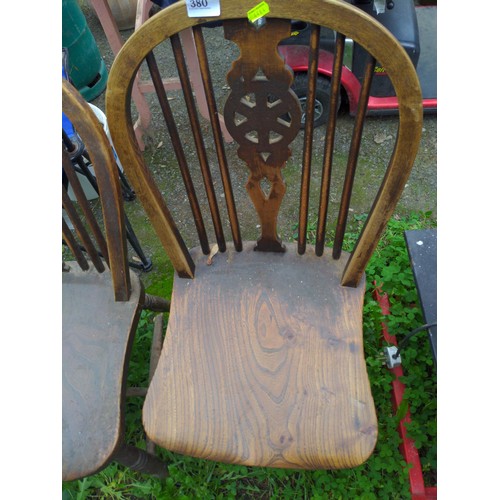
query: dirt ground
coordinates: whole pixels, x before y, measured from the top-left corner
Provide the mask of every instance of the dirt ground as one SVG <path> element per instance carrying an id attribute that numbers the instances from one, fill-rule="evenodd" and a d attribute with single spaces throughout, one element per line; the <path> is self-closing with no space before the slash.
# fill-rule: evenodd
<path id="1" fill-rule="evenodd" d="M 351 214 L 367 212 L 380 182 L 397 134 L 397 116 L 369 117 L 366 122 L 351 206 Z M 194 229 L 186 223 L 188 206 L 180 175 L 168 136 L 159 130 L 164 122 L 157 105 L 148 96 L 153 116 L 153 124 L 147 132 L 145 156 L 167 200 L 176 200 L 176 204 L 172 206 L 173 215 L 189 245 L 196 245 Z M 396 210 L 397 215 L 416 210 L 431 211 L 436 217 L 437 191 L 437 115 L 425 115 L 421 145 L 412 173 Z M 218 106 L 220 111 L 229 92 L 225 80 L 225 75 L 238 49 L 224 39 L 220 27 L 204 30 Z M 236 144 L 225 144 L 236 200 L 242 200 L 238 212 L 244 238 L 253 239 L 258 235 L 258 220 L 244 188 L 249 173 L 236 154 Z M 287 190 L 279 221 L 280 234 L 284 240 L 292 238 L 296 225 L 298 209 L 291 201 L 299 199 L 295 196 L 300 188 L 300 156 L 296 155 L 291 158 L 283 172 L 287 186 Z M 342 171 L 345 167 L 354 118 L 345 113 L 340 115 L 336 138 L 332 180 L 330 218 L 334 219 L 340 196 Z M 194 147 L 190 147 L 191 135 L 183 102 L 181 91 L 173 91 L 168 95 L 185 148 L 186 159 L 192 168 L 195 186 L 202 186 L 201 175 L 197 175 L 197 159 Z M 147 254 L 152 254 L 154 262 L 159 251 L 139 202 L 135 201 L 125 203 L 127 213 Z M 114 57 L 99 21 L 92 8 L 83 3 L 82 9 L 109 71 Z M 314 133 L 313 172 L 311 200 L 311 207 L 315 207 L 321 175 L 321 160 L 324 146 L 325 126 L 319 126 Z M 221 182 L 218 174 L 213 144 L 208 143 L 207 147 L 216 187 L 221 204 L 221 212 L 225 212 Z M 166 50 L 159 59 L 162 76 L 176 76 L 171 54 Z M 292 150 L 300 151 L 304 133 L 300 132 L 292 145 Z M 105 93 L 92 102 L 105 111 Z M 208 205 L 200 193 L 200 202 L 202 209 L 208 211 Z M 311 208 L 310 221 L 314 223 L 316 208 Z M 120 32 L 125 39 L 132 34 L 132 30 Z M 202 128 L 208 132 L 209 124 L 202 118 Z M 149 78 L 145 70 L 142 77 Z"/>

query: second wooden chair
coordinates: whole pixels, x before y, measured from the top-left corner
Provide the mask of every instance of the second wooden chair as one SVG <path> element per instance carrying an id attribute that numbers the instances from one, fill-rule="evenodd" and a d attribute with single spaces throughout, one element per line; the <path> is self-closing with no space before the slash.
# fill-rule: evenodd
<path id="1" fill-rule="evenodd" d="M 62 223 L 63 241 L 71 252 L 74 260 L 63 260 L 62 289 L 62 480 L 73 480 L 93 474 L 115 460 L 133 469 L 162 477 L 166 476 L 166 466 L 152 454 L 124 443 L 124 416 L 127 372 L 130 353 L 141 310 L 168 311 L 170 302 L 162 298 L 147 295 L 138 276 L 129 271 L 124 210 L 120 183 L 112 149 L 101 125 L 88 105 L 75 88 L 63 79 L 62 100 L 63 110 L 82 139 L 94 167 L 101 197 L 104 232 L 86 196 L 70 159 L 70 153 L 63 144 L 62 158 L 63 176 L 62 203 L 65 214 Z M 153 344 L 162 344 L 161 323 L 159 319 Z M 70 185 L 73 189 L 77 203 L 71 202 L 67 189 Z M 157 354 L 151 360 L 153 370 L 158 360 Z M 152 353 L 160 354 L 157 347 Z M 154 451 L 150 444 L 149 451 Z"/>

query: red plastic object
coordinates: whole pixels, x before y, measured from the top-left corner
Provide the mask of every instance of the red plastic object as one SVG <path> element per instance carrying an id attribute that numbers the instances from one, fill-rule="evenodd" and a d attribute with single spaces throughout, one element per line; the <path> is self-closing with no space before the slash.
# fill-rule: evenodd
<path id="1" fill-rule="evenodd" d="M 420 459 L 418 452 L 414 445 L 414 442 L 407 436 L 407 432 L 405 424 L 411 422 L 410 409 L 400 421 L 398 425 L 398 431 L 402 439 L 400 450 L 406 462 L 412 466 L 409 470 L 410 490 L 412 496 L 412 500 L 424 500 L 437 499 L 437 487 L 426 487 L 424 483 Z M 398 366 L 392 369 L 388 369 L 396 376 L 392 383 L 392 400 L 394 413 L 396 413 L 403 400 L 405 386 L 400 379 L 403 375 L 403 371 L 402 366 Z M 373 294 L 381 309 L 382 315 L 386 316 L 390 314 L 390 304 L 387 294 L 383 293 L 380 287 L 374 281 L 375 289 Z M 386 323 L 382 322 L 381 327 L 384 340 L 393 345 L 397 346 L 396 336 L 390 335 Z"/>
<path id="2" fill-rule="evenodd" d="M 287 65 L 291 67 L 295 74 L 302 73 L 307 73 L 309 61 L 310 47 L 303 45 L 280 45 L 279 50 Z M 345 66 L 343 66 L 341 76 L 341 85 L 345 90 L 348 98 L 349 108 L 349 112 L 352 116 L 357 112 L 361 84 L 354 74 Z M 397 97 L 376 97 L 370 96 L 367 107 L 368 111 L 396 110 L 399 106 Z M 326 50 L 320 49 L 319 52 L 318 74 L 327 77 L 329 80 L 332 76 L 333 60 L 333 54 Z M 437 98 L 424 98 L 422 102 L 424 109 L 437 109 Z"/>

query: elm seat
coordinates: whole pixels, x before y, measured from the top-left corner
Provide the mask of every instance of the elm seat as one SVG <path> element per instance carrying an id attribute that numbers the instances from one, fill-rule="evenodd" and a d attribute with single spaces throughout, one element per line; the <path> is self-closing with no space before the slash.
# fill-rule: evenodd
<path id="1" fill-rule="evenodd" d="M 227 39 L 213 41 L 217 51 L 235 43 L 238 56 L 227 68 L 226 81 L 213 83 L 202 24 L 215 20 L 187 16 L 186 2 L 177 2 L 153 16 L 127 40 L 110 70 L 106 99 L 106 112 L 115 150 L 176 272 L 166 339 L 144 403 L 143 423 L 150 440 L 167 449 L 202 458 L 240 464 L 307 469 L 356 467 L 369 457 L 376 443 L 377 423 L 363 354 L 362 315 L 365 282 L 364 271 L 407 182 L 419 145 L 422 126 L 422 99 L 417 74 L 407 54 L 396 39 L 372 17 L 343 0 L 267 0 L 270 11 L 264 24 L 252 25 L 246 17 L 255 0 L 220 0 L 222 30 L 211 32 Z M 393 83 L 399 103 L 399 129 L 387 167 L 365 223 L 350 255 L 345 252 L 344 241 L 371 83 L 376 67 L 383 67 Z M 330 112 L 321 140 L 324 145 L 324 157 L 317 161 L 312 154 L 315 93 L 321 27 L 336 31 L 329 110 L 339 110 L 343 54 L 347 37 L 357 42 L 368 51 L 343 179 L 332 175 L 337 115 Z M 135 137 L 130 103 L 135 74 L 144 64 L 149 70 L 157 94 L 157 106 L 167 128 L 172 156 L 176 158 L 187 197 L 179 196 L 178 185 L 169 196 L 148 164 L 155 162 L 155 155 L 144 158 Z M 291 88 L 294 76 L 279 54 L 278 43 L 291 35 L 291 19 L 311 23 L 309 74 L 303 135 L 299 134 L 303 113 L 300 102 Z M 297 244 L 283 243 L 278 232 L 279 209 L 286 194 L 287 162 L 293 153 L 301 164 L 300 189 L 296 189 Z M 179 32 L 192 27 L 211 123 L 211 134 L 200 124 Z M 183 95 L 171 100 L 164 89 L 162 73 L 177 69 Z M 223 113 L 225 126 L 234 139 L 233 145 L 224 145 L 215 88 L 227 90 Z M 314 248 L 307 245 L 308 226 L 314 216 L 316 220 Z M 335 227 L 332 251 L 325 246 L 328 226 Z M 321 179 L 318 196 L 309 196 L 314 175 Z M 192 137 L 173 112 L 184 112 Z M 240 188 L 242 171 L 249 171 L 244 194 Z M 257 240 L 250 244 L 256 225 L 261 232 Z M 188 251 L 192 241 L 198 238 L 199 249 Z M 156 60 L 168 50 L 173 56 Z M 331 200 L 339 200 L 334 215 Z M 211 256 L 216 243 L 218 254 Z"/>
<path id="2" fill-rule="evenodd" d="M 189 455 L 226 462 L 308 469 L 353 467 L 365 461 L 372 452 L 377 437 L 377 422 L 364 360 L 362 337 L 362 313 L 364 281 L 356 288 L 341 287 L 341 274 L 347 255 L 334 262 L 328 254 L 318 259 L 310 246 L 302 257 L 288 244 L 287 252 L 278 254 L 253 251 L 254 243 L 245 243 L 242 252 L 229 251 L 215 256 L 211 265 L 206 265 L 207 257 L 198 249 L 192 252 L 197 271 L 195 280 L 175 278 L 172 307 L 161 359 L 148 393 L 143 412 L 145 430 L 161 447 Z"/>

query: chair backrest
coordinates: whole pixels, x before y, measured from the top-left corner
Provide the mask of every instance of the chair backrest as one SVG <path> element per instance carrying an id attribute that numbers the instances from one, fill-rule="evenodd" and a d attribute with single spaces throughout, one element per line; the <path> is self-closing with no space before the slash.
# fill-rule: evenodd
<path id="1" fill-rule="evenodd" d="M 62 233 L 64 241 L 82 270 L 90 270 L 89 261 L 100 274 L 109 268 L 113 282 L 115 301 L 127 301 L 130 296 L 130 278 L 128 260 L 123 202 L 117 167 L 111 146 L 102 126 L 92 110 L 76 89 L 68 81 L 62 80 L 62 109 L 82 141 L 85 149 L 85 155 L 76 155 L 76 169 L 71 158 L 72 148 L 76 148 L 63 129 L 62 160 L 63 176 L 62 205 L 73 228 L 72 231 L 63 216 L 62 223 Z M 77 175 L 77 169 L 83 171 L 93 166 L 101 201 L 102 217 L 105 233 L 103 234 L 98 220 Z M 72 188 L 76 202 L 72 201 L 68 192 L 69 185 Z"/>
<path id="2" fill-rule="evenodd" d="M 246 188 L 260 219 L 261 233 L 256 250 L 281 252 L 285 250 L 277 234 L 278 213 L 285 191 L 282 170 L 291 154 L 291 145 L 300 129 L 301 109 L 296 95 L 290 89 L 293 76 L 276 49 L 279 41 L 290 36 L 290 20 L 301 20 L 312 24 L 307 105 L 303 145 L 298 228 L 298 254 L 305 253 L 312 163 L 314 97 L 318 62 L 320 25 L 337 32 L 331 83 L 330 109 L 336 110 L 340 92 L 340 79 L 346 37 L 362 45 L 369 54 L 360 93 L 336 225 L 333 258 L 338 259 L 341 253 L 372 78 L 376 63 L 385 69 L 393 84 L 399 103 L 398 133 L 387 169 L 364 226 L 344 270 L 342 284 L 349 287 L 357 285 L 405 186 L 419 146 L 422 126 L 422 101 L 419 82 L 411 61 L 397 40 L 377 21 L 359 9 L 341 0 L 280 1 L 268 0 L 269 12 L 263 25 L 254 25 L 247 20 L 248 12 L 256 5 L 254 0 L 220 0 L 220 18 L 189 18 L 186 2 L 181 1 L 155 15 L 129 38 L 115 60 L 108 79 L 106 112 L 114 145 L 127 173 L 178 274 L 182 277 L 193 277 L 195 271 L 193 262 L 173 216 L 142 155 L 134 135 L 130 98 L 135 73 L 144 61 L 149 68 L 187 193 L 201 247 L 208 254 L 210 247 L 202 211 L 192 178 L 192 169 L 167 96 L 164 90 L 157 60 L 162 42 L 170 41 L 184 97 L 218 248 L 223 252 L 226 245 L 218 199 L 224 197 L 235 250 L 242 250 L 242 240 L 238 209 L 231 180 L 237 167 L 229 162 L 222 136 L 208 58 L 201 24 L 212 20 L 223 21 L 224 36 L 236 44 L 241 54 L 226 74 L 230 92 L 224 107 L 225 124 L 238 145 L 237 154 L 251 171 Z M 193 30 L 203 81 L 209 106 L 213 138 L 204 138 L 195 105 L 178 33 L 190 26 Z M 324 251 L 336 126 L 336 113 L 330 113 L 325 135 L 315 248 L 316 255 L 322 255 Z M 207 139 L 217 159 L 223 195 L 216 193 L 207 151 Z"/>

